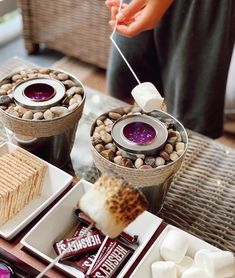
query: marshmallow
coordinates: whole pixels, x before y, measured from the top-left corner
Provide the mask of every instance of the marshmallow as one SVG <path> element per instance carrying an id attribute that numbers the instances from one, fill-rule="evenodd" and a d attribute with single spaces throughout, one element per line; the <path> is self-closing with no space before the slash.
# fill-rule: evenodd
<path id="1" fill-rule="evenodd" d="M 194 257 L 194 261 L 197 266 L 199 267 L 203 267 L 203 265 L 205 254 L 207 254 L 213 251 L 206 249 L 201 249 L 197 251 Z"/>
<path id="2" fill-rule="evenodd" d="M 230 277 L 234 275 L 235 275 L 235 259 L 232 253 L 228 251 L 214 251 L 216 252 L 211 252 L 204 254 L 202 260 L 203 264 L 202 268 L 204 269 L 208 276 L 215 278 L 221 278 Z"/>
<path id="3" fill-rule="evenodd" d="M 188 269 L 182 274 L 181 278 L 209 278 L 205 272 L 205 271 L 198 267 L 192 267 Z"/>
<path id="4" fill-rule="evenodd" d="M 160 253 L 161 257 L 165 260 L 169 260 L 178 263 L 180 263 L 185 255 L 187 251 L 188 247 L 188 240 L 187 236 L 183 234 L 183 232 L 176 230 L 172 230 L 167 233 L 167 234 L 162 243 L 160 247 Z"/>
<path id="5" fill-rule="evenodd" d="M 163 99 L 160 94 L 156 88 L 152 83 L 148 82 L 145 82 L 138 85 L 133 89 L 131 93 L 137 104 L 147 113 L 157 109 L 161 109 L 162 106 L 164 101 L 164 97 Z"/>
<path id="6" fill-rule="evenodd" d="M 174 262 L 166 261 L 159 261 L 152 263 L 151 267 L 152 273 L 152 278 L 177 278 L 177 274 L 176 267 Z"/>
<path id="7" fill-rule="evenodd" d="M 178 278 L 179 277 L 181 277 L 184 272 L 192 266 L 194 262 L 192 258 L 188 256 L 185 256 L 180 263 L 176 265 L 177 271 Z"/>

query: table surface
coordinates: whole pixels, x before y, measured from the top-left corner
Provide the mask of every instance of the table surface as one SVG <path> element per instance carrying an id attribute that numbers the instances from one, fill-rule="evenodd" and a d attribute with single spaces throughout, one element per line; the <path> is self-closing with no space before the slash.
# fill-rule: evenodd
<path id="1" fill-rule="evenodd" d="M 235 173 L 234 169 L 235 161 L 235 150 L 216 142 L 209 138 L 188 130 L 189 142 L 187 153 L 181 168 L 175 176 L 165 200 L 163 208 L 158 216 L 164 219 L 167 223 L 171 224 L 191 233 L 217 247 L 224 250 L 231 250 L 235 255 Z M 77 130 L 74 146 L 71 155 L 71 159 L 74 171 L 76 176 L 92 182 L 97 178 L 98 172 L 93 163 L 89 143 L 89 133 L 92 122 L 101 114 L 111 109 L 123 106 L 125 103 L 86 87 L 87 98 L 84 111 Z M 4 66 L 0 67 L 0 80 L 14 71 L 23 68 L 36 66 L 16 58 L 10 61 Z M 3 127 L 0 125 L 0 142 L 5 142 L 7 138 Z M 23 259 L 28 262 L 35 261 L 35 258 L 24 252 Z M 21 252 L 22 246 L 18 244 L 16 249 L 13 253 Z M 2 245 L 9 249 L 10 243 L 0 241 Z M 50 278 L 56 273 L 56 277 L 62 277 L 56 272 L 51 271 Z M 39 263 L 38 269 L 42 269 L 43 264 Z"/>

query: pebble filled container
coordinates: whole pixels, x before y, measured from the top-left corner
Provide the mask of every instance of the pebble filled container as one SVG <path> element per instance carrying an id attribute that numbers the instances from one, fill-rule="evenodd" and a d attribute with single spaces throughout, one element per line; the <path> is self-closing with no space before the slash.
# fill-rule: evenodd
<path id="1" fill-rule="evenodd" d="M 146 196 L 149 202 L 149 211 L 156 214 L 161 210 L 165 197 L 175 173 L 179 170 L 186 152 L 188 143 L 188 136 L 182 124 L 169 114 L 158 110 L 148 113 L 144 113 L 139 107 L 133 106 L 128 106 L 112 110 L 99 116 L 92 125 L 90 134 L 92 147 L 91 148 L 94 161 L 98 169 L 102 172 L 112 171 L 130 182 L 134 186 L 140 188 Z"/>
<path id="2" fill-rule="evenodd" d="M 75 135 L 78 123 L 81 117 L 85 101 L 85 94 L 83 86 L 78 79 L 66 72 L 59 70 L 44 68 L 35 68 L 31 69 L 24 69 L 14 74 L 3 79 L 0 83 L 0 120 L 6 129 L 9 140 L 18 145 L 51 163 L 58 167 L 62 167 L 66 165 L 70 159 L 70 154 L 74 143 Z"/>

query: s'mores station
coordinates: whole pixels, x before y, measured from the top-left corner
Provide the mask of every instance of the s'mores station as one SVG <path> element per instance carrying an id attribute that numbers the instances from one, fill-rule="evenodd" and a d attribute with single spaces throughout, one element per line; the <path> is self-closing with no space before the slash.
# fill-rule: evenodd
<path id="1" fill-rule="evenodd" d="M 220 148 L 215 154 L 215 145 L 206 138 L 188 130 L 174 117 L 167 112 L 167 105 L 155 86 L 149 82 L 140 82 L 130 65 L 125 61 L 139 84 L 131 92 L 135 104 L 131 105 L 97 92 L 92 92 L 80 82 L 79 77 L 59 69 L 25 66 L 10 73 L 0 81 L 0 120 L 7 138 L 0 148 L 0 278 L 26 277 L 33 278 L 47 277 L 56 278 L 68 277 L 89 278 L 235 278 L 235 237 L 234 174 L 232 169 L 235 162 L 230 150 Z M 208 168 L 214 159 L 220 165 L 219 170 L 214 167 Z M 115 29 L 110 39 L 121 52 L 114 40 Z M 231 187 L 221 187 L 226 181 Z"/>

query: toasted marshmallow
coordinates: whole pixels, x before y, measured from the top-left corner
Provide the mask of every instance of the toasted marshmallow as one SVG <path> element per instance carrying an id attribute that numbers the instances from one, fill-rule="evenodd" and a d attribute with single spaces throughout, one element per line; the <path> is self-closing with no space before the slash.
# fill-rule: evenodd
<path id="1" fill-rule="evenodd" d="M 154 110 L 161 110 L 161 109 L 163 106 L 164 100 L 156 88 L 152 83 L 148 82 L 145 82 L 138 85 L 133 89 L 131 93 L 136 102 L 143 110 L 144 111 L 148 113 Z"/>
<path id="2" fill-rule="evenodd" d="M 105 234 L 112 238 L 117 237 L 124 229 L 127 226 L 138 216 L 147 209 L 147 201 L 144 195 L 138 190 L 131 187 L 130 184 L 123 179 L 118 177 L 105 174 L 103 174 L 96 182 L 93 188 L 84 194 L 81 198 L 79 202 L 78 207 L 91 218 L 94 222 L 96 227 L 102 231 Z"/>

